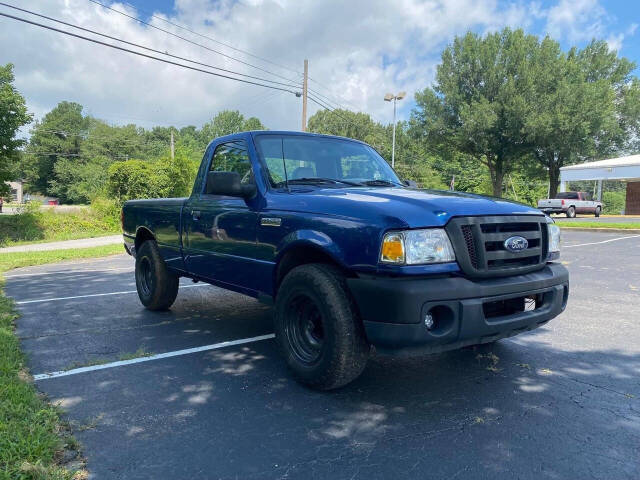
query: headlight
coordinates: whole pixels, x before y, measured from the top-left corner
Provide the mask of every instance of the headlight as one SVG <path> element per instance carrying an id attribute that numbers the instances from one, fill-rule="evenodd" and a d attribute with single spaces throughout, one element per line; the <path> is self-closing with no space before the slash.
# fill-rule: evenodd
<path id="1" fill-rule="evenodd" d="M 403 264 L 411 265 L 450 262 L 455 261 L 455 255 L 447 234 L 443 229 L 433 228 L 431 229 L 410 230 L 399 232 L 390 232 L 384 235 L 381 251 L 380 261 L 384 263 Z"/>
<path id="2" fill-rule="evenodd" d="M 553 223 L 547 223 L 548 233 L 548 248 L 550 259 L 555 259 L 559 258 L 560 247 L 561 241 L 561 236 L 560 227 Z"/>

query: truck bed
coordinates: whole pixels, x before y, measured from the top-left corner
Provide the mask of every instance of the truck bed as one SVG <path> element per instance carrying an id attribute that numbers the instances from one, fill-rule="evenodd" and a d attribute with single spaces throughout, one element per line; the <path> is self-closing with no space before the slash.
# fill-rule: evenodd
<path id="1" fill-rule="evenodd" d="M 186 198 L 169 198 L 167 199 L 155 199 L 133 200 L 125 202 L 123 209 L 123 230 L 125 237 L 131 238 L 132 244 L 139 226 L 144 226 L 154 233 L 158 245 L 167 264 L 176 269 L 184 270 L 184 262 L 182 254 L 182 235 L 181 214 Z"/>

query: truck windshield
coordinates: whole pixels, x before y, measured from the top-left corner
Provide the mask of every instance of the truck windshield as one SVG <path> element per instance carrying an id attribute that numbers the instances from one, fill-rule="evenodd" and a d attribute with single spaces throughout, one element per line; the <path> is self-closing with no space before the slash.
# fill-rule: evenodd
<path id="1" fill-rule="evenodd" d="M 275 187 L 285 186 L 285 171 L 289 184 L 325 184 L 333 186 L 400 186 L 402 183 L 388 164 L 374 149 L 365 144 L 336 138 L 276 135 L 257 135 L 256 140 L 257 150 L 268 170 L 271 185 Z"/>

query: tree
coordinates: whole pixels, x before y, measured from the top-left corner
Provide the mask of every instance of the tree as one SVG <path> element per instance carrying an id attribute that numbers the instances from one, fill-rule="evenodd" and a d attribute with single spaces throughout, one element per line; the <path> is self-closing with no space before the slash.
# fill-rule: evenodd
<path id="1" fill-rule="evenodd" d="M 538 43 L 537 37 L 525 34 L 521 29 L 513 31 L 507 28 L 501 32 L 488 34 L 483 37 L 471 32 L 462 37 L 456 37 L 452 45 L 447 46 L 442 54 L 442 63 L 437 67 L 436 84 L 416 94 L 416 107 L 412 113 L 412 124 L 423 131 L 422 136 L 432 151 L 439 153 L 455 151 L 465 154 L 486 165 L 489 171 L 494 196 L 500 196 L 505 175 L 512 171 L 517 161 L 528 152 L 522 132 L 536 72 L 532 70 L 532 55 Z"/>
<path id="2" fill-rule="evenodd" d="M 529 110 L 525 123 L 524 130 L 531 152 L 540 164 L 548 170 L 551 197 L 556 196 L 561 167 L 589 159 L 617 155 L 640 146 L 632 143 L 638 140 L 640 131 L 640 84 L 637 78 L 631 75 L 635 64 L 609 50 L 607 43 L 603 41 L 593 41 L 582 50 L 572 48 L 566 55 L 561 51 L 558 43 L 546 37 L 541 43 L 535 59 L 536 80 Z"/>
<path id="3" fill-rule="evenodd" d="M 164 145 L 158 145 L 157 142 L 148 141 L 145 137 L 146 132 L 132 124 L 121 126 L 112 126 L 101 120 L 87 117 L 88 129 L 86 136 L 82 138 L 81 151 L 84 158 L 102 157 L 111 161 L 129 158 L 138 158 L 142 156 L 158 154 L 160 151 L 163 155 L 169 149 L 169 139 L 165 138 Z"/>
<path id="4" fill-rule="evenodd" d="M 36 123 L 32 130 L 26 156 L 22 166 L 23 173 L 30 189 L 45 194 L 50 194 L 50 183 L 54 178 L 54 168 L 57 161 L 62 158 L 78 158 L 81 154 L 81 145 L 90 121 L 82 115 L 82 106 L 78 103 L 62 101 L 55 108 L 45 115 L 42 121 Z"/>
<path id="5" fill-rule="evenodd" d="M 0 67 L 0 196 L 8 195 L 9 191 L 6 181 L 15 180 L 11 178 L 15 163 L 18 159 L 18 149 L 24 145 L 25 141 L 16 137 L 19 128 L 31 122 L 32 117 L 27 110 L 25 100 L 13 86 L 14 78 L 12 63 Z"/>
<path id="6" fill-rule="evenodd" d="M 203 125 L 200 134 L 201 139 L 205 145 L 215 138 L 244 131 L 253 130 L 261 130 L 266 129 L 256 117 L 252 117 L 247 120 L 238 110 L 224 110 L 215 115 L 211 121 Z"/>
<path id="7" fill-rule="evenodd" d="M 372 145 L 380 151 L 385 142 L 385 132 L 383 126 L 371 119 L 368 114 L 346 110 L 338 109 L 331 111 L 322 109 L 318 111 L 308 119 L 308 131 L 318 133 L 348 137 L 363 141 Z"/>
<path id="8" fill-rule="evenodd" d="M 61 158 L 54 164 L 54 175 L 52 179 L 49 183 L 49 190 L 51 194 L 56 196 L 64 203 L 79 203 L 86 204 L 93 200 L 103 189 L 106 183 L 108 177 L 107 172 L 107 167 L 113 162 L 108 158 L 96 156 L 90 159 L 66 158 Z"/>

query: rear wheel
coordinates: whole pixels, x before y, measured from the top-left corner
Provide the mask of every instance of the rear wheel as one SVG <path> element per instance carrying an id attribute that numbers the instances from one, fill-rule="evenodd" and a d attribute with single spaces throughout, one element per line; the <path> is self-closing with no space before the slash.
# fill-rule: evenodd
<path id="1" fill-rule="evenodd" d="M 601 208 L 599 205 L 597 208 L 596 206 L 595 213 L 595 217 L 599 217 L 601 213 Z"/>
<path id="2" fill-rule="evenodd" d="M 571 206 L 567 208 L 566 215 L 569 218 L 575 218 L 576 214 L 576 212 L 575 207 Z"/>
<path id="3" fill-rule="evenodd" d="M 136 253 L 136 257 L 135 276 L 138 295 L 142 304 L 149 310 L 166 310 L 171 307 L 175 300 L 178 292 L 179 280 L 178 276 L 170 272 L 160 254 L 159 250 L 155 241 L 148 240 L 143 243 Z"/>
<path id="4" fill-rule="evenodd" d="M 345 385 L 359 376 L 365 367 L 370 350 L 361 321 L 358 317 L 356 309 L 348 293 L 344 277 L 338 269 L 329 265 L 319 264 L 310 264 L 294 268 L 284 279 L 277 294 L 275 312 L 275 329 L 277 342 L 289 367 L 298 381 L 314 388 L 328 390 Z"/>

